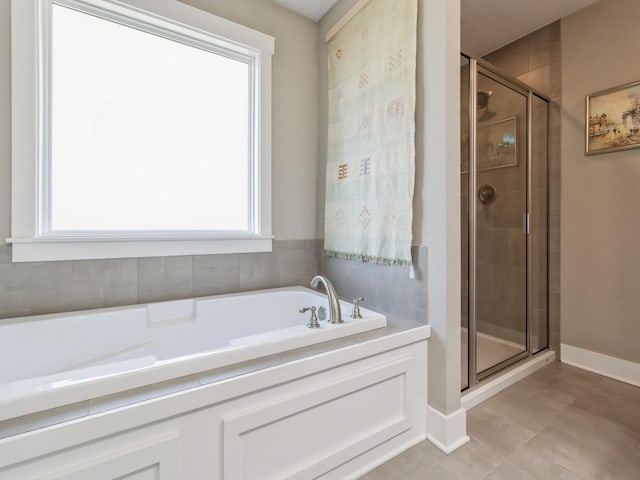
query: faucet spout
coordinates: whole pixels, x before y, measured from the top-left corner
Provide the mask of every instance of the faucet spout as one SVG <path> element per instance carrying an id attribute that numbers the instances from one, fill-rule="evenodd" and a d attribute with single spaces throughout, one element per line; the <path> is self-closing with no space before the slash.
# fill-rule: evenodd
<path id="1" fill-rule="evenodd" d="M 343 323 L 341 316 L 341 310 L 339 301 L 335 289 L 330 281 L 325 277 L 317 274 L 311 281 L 311 287 L 317 288 L 320 283 L 322 284 L 328 297 L 329 309 L 329 320 L 331 324 Z"/>

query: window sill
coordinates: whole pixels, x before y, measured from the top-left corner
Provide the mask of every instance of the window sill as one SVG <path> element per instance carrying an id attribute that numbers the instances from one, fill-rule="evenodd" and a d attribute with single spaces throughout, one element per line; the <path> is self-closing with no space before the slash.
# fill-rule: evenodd
<path id="1" fill-rule="evenodd" d="M 272 251 L 272 237 L 259 237 L 253 236 L 245 238 L 221 239 L 194 239 L 132 240 L 128 239 L 118 240 L 98 240 L 92 241 L 72 239 L 34 239 L 11 238 L 6 241 L 12 244 L 12 259 L 13 263 L 26 262 L 122 258 L 168 256 L 219 254 L 266 252 Z"/>

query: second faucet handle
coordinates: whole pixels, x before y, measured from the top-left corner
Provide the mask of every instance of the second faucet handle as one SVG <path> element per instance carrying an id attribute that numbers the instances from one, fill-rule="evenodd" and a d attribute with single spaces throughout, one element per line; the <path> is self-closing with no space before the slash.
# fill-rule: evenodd
<path id="1" fill-rule="evenodd" d="M 310 307 L 306 307 L 299 309 L 299 313 L 304 313 L 308 311 L 311 311 L 311 315 L 309 324 L 307 324 L 307 327 L 313 329 L 320 328 L 320 327 L 316 313 L 316 308 L 317 307 L 314 306 Z"/>
<path id="2" fill-rule="evenodd" d="M 354 299 L 353 300 L 353 307 L 352 314 L 349 316 L 353 319 L 361 319 L 363 318 L 360 311 L 359 302 L 365 301 L 363 297 L 359 297 Z"/>

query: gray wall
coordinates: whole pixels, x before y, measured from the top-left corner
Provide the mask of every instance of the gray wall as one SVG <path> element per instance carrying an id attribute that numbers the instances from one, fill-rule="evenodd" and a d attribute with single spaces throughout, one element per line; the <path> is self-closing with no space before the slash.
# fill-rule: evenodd
<path id="1" fill-rule="evenodd" d="M 597 91 L 640 80 L 640 64 L 635 56 L 640 20 L 640 10 L 637 0 L 603 0 L 567 18 L 562 20 L 562 69 L 563 73 L 562 128 L 562 235 L 561 243 L 562 343 L 635 362 L 640 362 L 640 192 L 640 149 L 585 157 L 585 96 Z"/>
<path id="2" fill-rule="evenodd" d="M 559 351 L 560 337 L 560 182 L 561 162 L 560 141 L 561 137 L 560 106 L 562 99 L 562 74 L 560 34 L 561 26 L 559 21 L 526 36 L 483 57 L 508 74 L 522 81 L 551 98 L 549 122 L 550 147 L 549 154 L 549 212 L 549 329 L 550 345 L 553 350 Z"/>
<path id="3" fill-rule="evenodd" d="M 186 3 L 274 36 L 276 40 L 276 51 L 273 61 L 273 184 L 273 232 L 276 238 L 273 253 L 265 254 L 172 257 L 91 261 L 10 263 L 10 247 L 3 245 L 10 232 L 10 0 L 0 0 L 0 318 L 16 316 L 119 305 L 295 284 L 306 284 L 317 271 L 316 236 L 316 186 L 318 146 L 318 101 L 317 24 L 272 3 L 261 0 L 190 0 Z"/>

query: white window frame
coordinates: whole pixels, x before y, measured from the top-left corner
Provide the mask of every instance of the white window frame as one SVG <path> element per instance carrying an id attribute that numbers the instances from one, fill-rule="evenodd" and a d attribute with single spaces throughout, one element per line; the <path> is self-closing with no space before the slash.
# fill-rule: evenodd
<path id="1" fill-rule="evenodd" d="M 272 251 L 271 224 L 271 62 L 274 49 L 274 38 L 173 0 L 12 0 L 12 153 L 11 238 L 6 240 L 13 245 L 12 252 L 14 262 L 230 253 Z M 253 59 L 254 87 L 252 93 L 253 124 L 251 153 L 252 157 L 252 208 L 251 231 L 246 233 L 185 231 L 181 232 L 85 232 L 57 234 L 48 230 L 49 221 L 46 191 L 49 159 L 50 105 L 50 89 L 49 84 L 51 43 L 50 24 L 52 4 L 73 7 L 86 12 L 93 12 L 106 19 L 126 18 L 128 23 L 146 31 L 162 32 L 163 36 L 190 40 L 193 45 L 211 44 L 212 49 L 223 48 Z"/>

